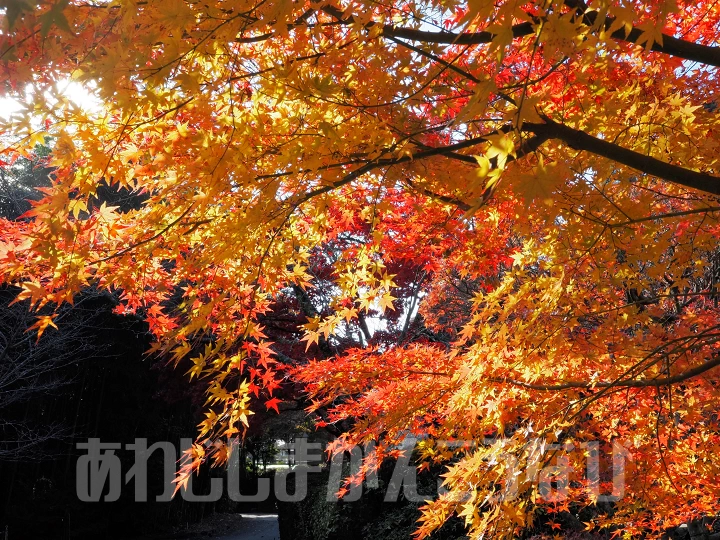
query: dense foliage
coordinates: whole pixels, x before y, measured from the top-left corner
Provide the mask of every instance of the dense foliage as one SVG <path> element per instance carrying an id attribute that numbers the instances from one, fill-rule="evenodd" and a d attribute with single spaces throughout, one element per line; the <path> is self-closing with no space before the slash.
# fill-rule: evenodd
<path id="1" fill-rule="evenodd" d="M 717 111 L 718 3 L 706 1 L 535 0 L 531 1 L 284 2 L 160 0 L 100 2 L 3 0 L 5 15 L 0 54 L 5 93 L 28 105 L 3 125 L 3 159 L 9 164 L 52 135 L 54 184 L 21 220 L 4 223 L 0 252 L 3 280 L 23 287 L 20 296 L 40 306 L 62 306 L 88 285 L 120 292 L 118 312 L 143 314 L 157 340 L 155 349 L 175 362 L 191 362 L 188 376 L 208 379 L 207 413 L 186 473 L 209 457 L 223 463 L 228 449 L 216 440 L 245 430 L 256 397 L 270 410 L 280 408 L 279 390 L 287 374 L 306 385 L 324 424 L 346 426 L 334 449 L 377 439 L 378 457 L 392 454 L 408 434 L 422 436 L 422 459 L 448 463 L 446 492 L 425 507 L 419 534 L 424 538 L 454 513 L 464 519 L 472 536 L 507 536 L 530 524 L 539 510 L 567 511 L 567 503 L 544 500 L 532 471 L 558 457 L 533 441 L 572 443 L 624 441 L 630 454 L 623 499 L 587 527 L 621 525 L 626 532 L 654 532 L 716 509 L 720 493 L 718 403 L 718 196 L 720 189 Z M 568 460 L 576 475 L 568 488 L 575 505 L 594 505 L 596 497 L 582 473 L 586 455 L 577 451 Z M 133 191 L 136 205 L 107 205 L 99 189 Z M 93 95 L 79 105 L 62 91 L 71 79 Z M 272 334 L 265 326 L 275 308 L 288 316 Z M 52 314 L 40 314 L 36 327 L 41 333 L 54 323 Z M 463 449 L 442 446 L 448 440 L 476 441 Z M 305 365 L 305 350 L 318 361 Z"/>

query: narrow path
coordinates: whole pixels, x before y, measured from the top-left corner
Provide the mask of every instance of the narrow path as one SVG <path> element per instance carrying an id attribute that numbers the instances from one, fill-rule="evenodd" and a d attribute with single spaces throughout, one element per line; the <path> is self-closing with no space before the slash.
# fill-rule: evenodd
<path id="1" fill-rule="evenodd" d="M 260 513 L 247 514 L 243 513 L 239 526 L 235 531 L 226 535 L 214 537 L 214 540 L 279 540 L 279 526 L 276 514 L 258 514 Z"/>

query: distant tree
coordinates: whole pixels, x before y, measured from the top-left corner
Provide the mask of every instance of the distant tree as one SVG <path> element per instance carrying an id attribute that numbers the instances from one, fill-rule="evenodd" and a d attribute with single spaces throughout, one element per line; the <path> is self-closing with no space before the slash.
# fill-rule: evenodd
<path id="1" fill-rule="evenodd" d="M 60 450 L 56 443 L 71 438 L 71 426 L 65 421 L 45 410 L 51 402 L 50 397 L 68 389 L 77 372 L 71 368 L 83 360 L 104 353 L 92 338 L 93 330 L 89 323 L 111 300 L 111 295 L 87 288 L 78 298 L 74 306 L 64 305 L 51 324 L 44 311 L 34 312 L 28 300 L 18 301 L 19 288 L 4 285 L 0 291 L 0 461 L 40 459 Z M 40 198 L 43 194 L 37 189 L 51 186 L 50 168 L 45 165 L 51 148 L 38 145 L 31 156 L 0 167 L 0 217 L 15 221 L 32 207 L 32 201 Z M 63 331 L 50 333 L 42 332 L 50 324 Z"/>
<path id="2" fill-rule="evenodd" d="M 0 217 L 14 220 L 31 208 L 31 201 L 41 199 L 42 193 L 37 189 L 50 187 L 50 173 L 51 169 L 46 166 L 47 157 L 50 152 L 50 147 L 38 145 L 30 158 L 20 158 L 11 163 L 0 162 Z"/>
<path id="3" fill-rule="evenodd" d="M 87 294 L 72 307 L 66 306 L 53 321 L 61 332 L 44 333 L 38 338 L 38 328 L 34 327 L 39 315 L 31 310 L 28 301 L 14 302 L 18 289 L 6 287 L 0 291 L 0 460 L 24 460 L 45 457 L 59 449 L 51 443 L 69 439 L 71 435 L 71 427 L 47 410 L 50 397 L 68 389 L 74 378 L 71 367 L 86 359 L 104 353 L 97 349 L 96 340 L 91 340 L 92 330 L 87 323 L 100 310 L 97 306 L 86 309 L 85 304 L 94 303 L 91 295 Z"/>

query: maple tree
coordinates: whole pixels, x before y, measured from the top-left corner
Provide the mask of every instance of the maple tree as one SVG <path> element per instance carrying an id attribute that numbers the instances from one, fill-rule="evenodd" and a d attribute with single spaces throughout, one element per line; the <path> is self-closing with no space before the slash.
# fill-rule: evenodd
<path id="1" fill-rule="evenodd" d="M 89 283 L 120 292 L 119 312 L 144 314 L 157 340 L 155 348 L 176 362 L 191 361 L 190 377 L 208 378 L 208 410 L 189 468 L 211 456 L 222 463 L 226 447 L 202 445 L 247 427 L 253 395 L 277 409 L 277 391 L 287 373 L 305 384 L 328 423 L 353 418 L 352 429 L 337 439 L 335 449 L 377 439 L 379 456 L 393 453 L 408 434 L 423 435 L 421 459 L 449 461 L 445 494 L 426 505 L 418 534 L 423 538 L 454 513 L 464 518 L 471 535 L 504 536 L 530 525 L 542 497 L 535 479 L 520 480 L 517 498 L 502 498 L 512 472 L 506 455 L 528 469 L 538 457 L 533 438 L 576 444 L 623 439 L 630 453 L 624 497 L 588 527 L 617 526 L 628 532 L 655 532 L 717 509 L 718 387 L 718 199 L 720 192 L 717 77 L 720 5 L 705 0 L 617 1 L 590 0 L 366 2 L 362 1 L 288 2 L 151 0 L 102 2 L 2 0 L 5 14 L 0 43 L 0 70 L 7 94 L 25 103 L 23 112 L 2 123 L 4 161 L 9 163 L 52 136 L 54 184 L 22 219 L 4 223 L 0 253 L 4 281 L 22 285 L 21 297 L 41 306 L 63 304 Z M 286 370 L 287 357 L 265 333 L 263 323 L 281 295 L 294 296 L 304 316 L 304 348 L 317 352 L 318 361 Z M 127 208 L 108 206 L 97 193 L 104 186 L 136 192 L 143 203 Z M 401 329 L 398 339 L 373 341 L 366 319 L 383 317 Z M 81 107 L 62 91 L 69 81 L 85 84 L 97 105 Z M 500 436 L 504 442 L 448 451 L 437 440 L 480 440 Z M 596 502 L 581 476 L 569 488 L 576 505 Z M 427 328 L 411 335 L 406 324 L 419 306 Z M 332 338 L 362 333 L 355 347 L 332 347 Z M 323 275 L 313 276 L 313 259 L 322 259 Z M 569 506 L 545 501 L 549 510 L 566 511 Z M 42 333 L 53 321 L 46 316 L 36 325 Z"/>

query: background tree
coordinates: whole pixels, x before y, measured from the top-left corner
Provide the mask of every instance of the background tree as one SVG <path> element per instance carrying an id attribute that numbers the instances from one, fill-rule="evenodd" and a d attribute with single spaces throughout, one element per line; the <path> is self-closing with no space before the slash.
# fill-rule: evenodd
<path id="1" fill-rule="evenodd" d="M 116 294 L 86 286 L 76 297 L 73 305 L 64 304 L 54 315 L 57 331 L 42 331 L 53 312 L 47 305 L 39 311 L 31 309 L 29 299 L 17 301 L 18 287 L 3 285 L 0 289 L 0 419 L 0 528 L 12 537 L 45 539 L 51 537 L 89 537 L 126 538 L 155 531 L 172 532 L 174 527 L 203 519 L 218 510 L 229 508 L 226 499 L 213 506 L 177 500 L 170 504 L 152 503 L 154 496 L 165 491 L 162 456 L 154 455 L 149 464 L 150 503 L 138 504 L 131 499 L 132 485 L 126 487 L 120 501 L 99 506 L 78 501 L 76 493 L 75 463 L 81 453 L 74 446 L 92 436 L 119 443 L 133 443 L 136 437 L 146 437 L 151 441 L 171 441 L 179 448 L 180 437 L 192 437 L 203 400 L 203 388 L 187 384 L 181 373 L 163 366 L 163 362 L 143 356 L 150 343 L 147 328 L 139 317 L 126 317 L 111 313 L 117 304 Z M 7 223 L 28 221 L 23 215 L 44 194 L 37 189 L 51 186 L 51 169 L 45 166 L 51 149 L 39 145 L 31 155 L 0 168 L 0 208 Z M 128 209 L 142 197 L 101 186 L 96 197 L 107 203 L 109 199 Z M 131 466 L 132 452 L 119 451 L 125 470 Z M 195 480 L 201 490 L 208 479 L 207 470 Z"/>
<path id="2" fill-rule="evenodd" d="M 28 409 L 42 396 L 62 391 L 68 384 L 67 368 L 89 354 L 85 332 L 81 325 L 63 324 L 64 332 L 40 340 L 33 330 L 38 319 L 29 308 L 29 302 L 12 303 L 20 289 L 4 286 L 0 303 L 0 408 L 3 418 L 0 429 L 0 460 L 13 460 L 45 457 L 48 452 L 58 451 L 57 442 L 68 438 L 70 427 L 52 420 L 50 424 L 37 422 L 34 414 Z M 29 200 L 41 198 L 37 188 L 50 186 L 49 170 L 42 165 L 50 149 L 38 146 L 31 160 L 23 158 L 0 168 L 0 215 L 7 219 L 15 219 L 31 208 Z M 68 309 L 60 319 L 69 319 Z"/>
<path id="3" fill-rule="evenodd" d="M 38 188 L 46 188 L 50 186 L 50 169 L 45 166 L 50 151 L 50 147 L 37 145 L 28 158 L 15 159 L 12 163 L 3 163 L 0 167 L 0 217 L 14 221 L 32 207 L 30 201 L 39 199 L 41 195 Z"/>

